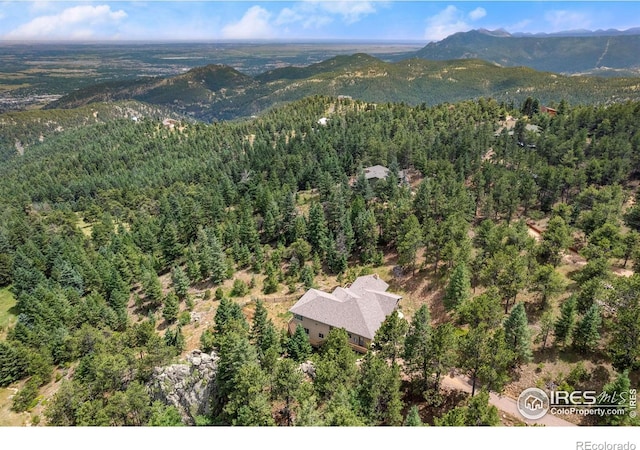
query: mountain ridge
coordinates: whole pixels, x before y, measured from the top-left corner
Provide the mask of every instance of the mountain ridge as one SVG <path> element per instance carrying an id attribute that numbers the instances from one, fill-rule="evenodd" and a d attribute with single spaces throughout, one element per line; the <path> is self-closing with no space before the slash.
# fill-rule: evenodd
<path id="1" fill-rule="evenodd" d="M 507 33 L 502 30 L 492 31 L 480 29 L 456 33 L 440 41 L 430 43 L 412 55 L 417 57 L 430 60 L 444 60 L 474 58 L 486 60 L 507 67 L 526 66 L 538 70 L 566 74 L 580 74 L 592 72 L 606 76 L 604 69 L 614 69 L 608 74 L 618 75 L 617 71 L 621 70 L 640 69 L 640 29 L 635 29 L 638 33 L 634 34 L 573 36 L 569 35 L 518 36 Z"/>
<path id="2" fill-rule="evenodd" d="M 279 104 L 318 94 L 334 96 L 345 95 L 369 102 L 404 102 L 410 104 L 436 104 L 490 96 L 499 100 L 520 102 L 530 96 L 539 98 L 542 103 L 557 102 L 563 98 L 572 103 L 600 103 L 640 98 L 640 78 L 620 78 L 568 77 L 524 67 L 502 67 L 495 63 L 472 58 L 442 61 L 417 58 L 406 59 L 396 62 L 386 62 L 366 54 L 355 54 L 348 56 L 341 55 L 307 67 L 290 67 L 277 69 L 252 77 L 227 66 L 215 65 L 204 66 L 174 77 L 145 79 L 125 82 L 120 90 L 116 84 L 107 84 L 103 93 L 100 86 L 79 90 L 50 104 L 47 109 L 75 107 L 95 101 L 136 100 L 172 109 L 178 113 L 205 121 L 231 119 L 253 115 Z"/>

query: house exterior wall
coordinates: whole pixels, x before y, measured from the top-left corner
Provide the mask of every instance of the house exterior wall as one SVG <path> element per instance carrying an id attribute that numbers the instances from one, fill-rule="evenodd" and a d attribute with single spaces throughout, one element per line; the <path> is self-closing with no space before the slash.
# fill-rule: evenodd
<path id="1" fill-rule="evenodd" d="M 317 347 L 321 345 L 327 337 L 332 327 L 328 325 L 296 314 L 289 322 L 289 333 L 293 335 L 299 323 L 304 328 L 307 333 L 311 345 Z M 363 337 L 350 332 L 347 330 L 349 337 L 349 344 L 358 352 L 363 353 L 367 351 L 367 349 L 371 342 L 369 339 Z"/>

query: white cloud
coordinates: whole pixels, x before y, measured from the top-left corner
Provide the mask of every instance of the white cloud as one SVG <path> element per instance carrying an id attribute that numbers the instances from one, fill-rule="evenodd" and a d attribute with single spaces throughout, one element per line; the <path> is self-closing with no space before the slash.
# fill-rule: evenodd
<path id="1" fill-rule="evenodd" d="M 57 14 L 51 15 L 39 16 L 7 33 L 4 37 L 11 39 L 39 39 L 46 38 L 79 39 L 95 36 L 95 26 L 115 24 L 128 16 L 123 10 L 114 11 L 107 5 L 90 6 L 86 5 L 68 8 Z"/>
<path id="2" fill-rule="evenodd" d="M 443 10 L 437 14 L 427 19 L 427 24 L 424 35 L 426 40 L 435 41 L 441 40 L 452 34 L 462 31 L 466 31 L 471 28 L 464 20 L 464 14 L 453 5 L 449 5 Z"/>
<path id="3" fill-rule="evenodd" d="M 472 20 L 478 20 L 486 16 L 486 11 L 483 7 L 478 7 L 469 13 L 469 18 Z"/>
<path id="4" fill-rule="evenodd" d="M 329 1 L 319 3 L 321 10 L 322 10 L 330 14 L 339 15 L 342 17 L 343 21 L 349 24 L 359 21 L 362 17 L 376 12 L 376 9 L 371 1 Z"/>
<path id="5" fill-rule="evenodd" d="M 509 31 L 514 32 L 526 32 L 529 25 L 537 23 L 530 19 L 524 19 L 514 24 L 507 27 L 506 27 Z"/>
<path id="6" fill-rule="evenodd" d="M 487 13 L 485 9 L 481 7 L 476 8 L 467 14 L 450 4 L 443 10 L 426 20 L 427 25 L 425 30 L 424 37 L 426 40 L 435 41 L 441 40 L 455 33 L 460 32 L 467 31 L 473 28 L 466 20 L 476 21 L 485 17 Z"/>
<path id="7" fill-rule="evenodd" d="M 293 9 L 289 8 L 283 8 L 280 12 L 275 22 L 277 26 L 280 25 L 298 22 L 303 20 L 305 17 L 297 11 Z"/>
<path id="8" fill-rule="evenodd" d="M 286 8 L 282 9 L 275 22 L 276 25 L 290 24 L 295 23 L 301 23 L 304 29 L 314 28 L 318 29 L 331 23 L 338 17 L 346 24 L 352 24 L 359 21 L 364 17 L 377 11 L 376 6 L 385 3 L 380 2 L 362 1 L 331 1 L 305 0 L 295 4 L 290 8 Z"/>
<path id="9" fill-rule="evenodd" d="M 577 29 L 587 29 L 591 27 L 592 22 L 588 15 L 584 13 L 576 11 L 558 10 L 552 10 L 545 13 L 545 19 L 551 26 L 553 31 L 559 31 Z"/>
<path id="10" fill-rule="evenodd" d="M 229 24 L 222 28 L 222 34 L 224 38 L 231 39 L 261 39 L 274 37 L 276 33 L 269 22 L 271 15 L 267 10 L 259 6 L 253 6 L 246 11 L 242 18 L 237 22 Z"/>

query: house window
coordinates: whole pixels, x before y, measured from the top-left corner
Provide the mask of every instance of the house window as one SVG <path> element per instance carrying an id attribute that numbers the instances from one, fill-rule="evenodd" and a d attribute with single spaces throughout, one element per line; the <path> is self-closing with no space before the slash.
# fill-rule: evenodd
<path id="1" fill-rule="evenodd" d="M 298 314 L 294 314 L 294 317 L 296 320 L 303 321 L 303 316 L 302 316 Z"/>
<path id="2" fill-rule="evenodd" d="M 319 338 L 324 338 L 324 334 L 323 333 L 319 333 Z"/>
<path id="3" fill-rule="evenodd" d="M 352 337 L 352 336 L 349 332 L 348 335 L 349 339 L 353 338 Z"/>
<path id="4" fill-rule="evenodd" d="M 307 333 L 305 334 L 309 334 L 309 329 L 308 328 L 304 328 L 304 331 Z"/>

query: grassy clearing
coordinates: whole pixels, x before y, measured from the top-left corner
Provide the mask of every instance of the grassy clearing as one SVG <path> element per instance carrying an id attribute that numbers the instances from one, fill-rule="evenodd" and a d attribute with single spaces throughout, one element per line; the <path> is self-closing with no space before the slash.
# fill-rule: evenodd
<path id="1" fill-rule="evenodd" d="M 10 387 L 8 388 L 0 388 L 0 427 L 9 426 L 22 426 L 26 425 L 28 414 L 24 414 L 16 413 L 11 410 L 12 401 L 11 400 L 12 396 L 19 390 L 15 387 Z"/>
<path id="2" fill-rule="evenodd" d="M 84 218 L 78 214 L 78 220 L 76 224 L 79 229 L 80 229 L 85 236 L 90 237 L 92 233 L 92 225 L 84 221 Z"/>
<path id="3" fill-rule="evenodd" d="M 16 323 L 17 317 L 16 302 L 15 298 L 7 286 L 6 288 L 0 289 L 0 337 L 3 337 L 7 329 Z"/>

